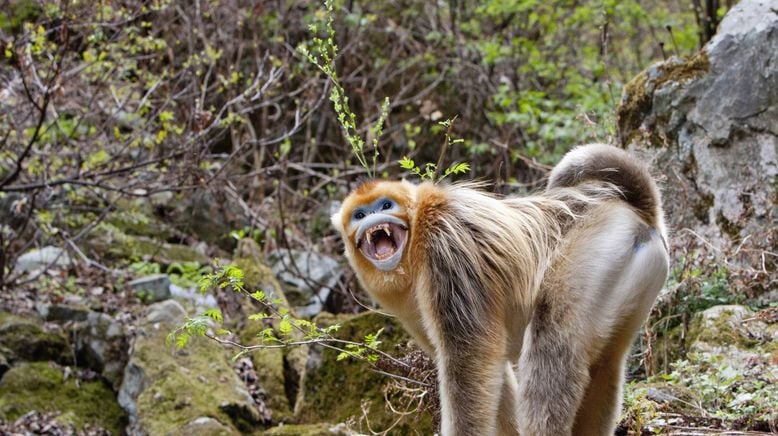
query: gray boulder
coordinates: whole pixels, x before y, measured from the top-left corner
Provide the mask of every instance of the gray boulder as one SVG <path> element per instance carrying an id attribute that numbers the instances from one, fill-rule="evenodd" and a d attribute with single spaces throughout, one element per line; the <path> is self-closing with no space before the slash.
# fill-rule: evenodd
<path id="1" fill-rule="evenodd" d="M 733 7 L 723 20 L 716 35 L 697 55 L 685 60 L 674 58 L 651 67 L 627 84 L 618 113 L 618 135 L 622 145 L 642 155 L 667 177 L 663 184 L 669 227 L 678 230 L 688 228 L 718 247 L 725 248 L 746 241 L 739 253 L 743 262 L 755 265 L 758 259 L 745 257 L 762 250 L 775 251 L 778 225 L 778 182 L 778 70 L 775 65 L 775 55 L 778 51 L 778 14 L 774 13 L 775 2 L 767 0 L 743 0 Z"/>
<path id="2" fill-rule="evenodd" d="M 269 253 L 268 260 L 274 274 L 284 286 L 287 299 L 298 315 L 304 317 L 312 317 L 321 312 L 327 299 L 343 273 L 342 268 L 335 259 L 310 251 L 288 250 L 277 250 Z"/>
<path id="3" fill-rule="evenodd" d="M 165 300 L 171 297 L 170 287 L 171 283 L 169 276 L 166 274 L 156 274 L 135 279 L 129 282 L 128 285 L 141 300 L 147 302 L 156 302 Z"/>
<path id="4" fill-rule="evenodd" d="M 68 267 L 71 263 L 71 259 L 67 252 L 59 247 L 51 246 L 47 246 L 40 249 L 33 249 L 19 256 L 16 262 L 16 269 L 22 271 L 34 271 L 45 268 L 54 267 Z"/>

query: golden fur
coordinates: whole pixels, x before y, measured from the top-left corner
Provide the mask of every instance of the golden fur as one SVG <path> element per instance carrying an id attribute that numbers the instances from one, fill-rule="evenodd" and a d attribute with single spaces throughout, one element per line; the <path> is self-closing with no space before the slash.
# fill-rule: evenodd
<path id="1" fill-rule="evenodd" d="M 622 150 L 602 145 L 589 145 L 570 152 L 552 172 L 548 189 L 537 197 L 499 199 L 468 185 L 411 184 L 407 182 L 367 182 L 348 196 L 332 221 L 343 237 L 346 255 L 364 288 L 386 309 L 396 315 L 427 352 L 435 356 L 439 372 L 443 435 L 522 434 L 526 435 L 613 434 L 619 406 L 624 360 L 635 333 L 645 319 L 667 273 L 666 238 L 658 189 L 644 167 Z M 359 223 L 351 211 L 388 197 L 401 206 L 390 213 L 408 226 L 408 234 L 399 265 L 391 271 L 381 271 L 357 246 L 356 234 Z M 371 221 L 381 220 L 383 211 L 375 210 Z"/>

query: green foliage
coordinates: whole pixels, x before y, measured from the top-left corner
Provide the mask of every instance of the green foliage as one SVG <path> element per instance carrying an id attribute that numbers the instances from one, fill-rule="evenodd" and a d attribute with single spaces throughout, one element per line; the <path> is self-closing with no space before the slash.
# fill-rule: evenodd
<path id="1" fill-rule="evenodd" d="M 170 276 L 171 282 L 178 286 L 186 288 L 199 285 L 202 277 L 212 272 L 211 267 L 206 265 L 204 266 L 196 261 L 190 261 L 188 262 L 172 262 L 167 268 L 166 273 Z"/>
<path id="2" fill-rule="evenodd" d="M 213 324 L 219 325 L 224 321 L 221 312 L 216 309 L 211 309 L 195 317 L 187 318 L 183 324 L 168 334 L 167 339 L 168 344 L 175 343 L 178 348 L 184 348 L 193 337 L 207 337 L 238 348 L 236 359 L 247 352 L 264 348 L 275 348 L 295 346 L 317 343 L 333 348 L 343 347 L 339 360 L 347 357 L 351 357 L 375 363 L 382 353 L 378 350 L 380 330 L 374 334 L 368 334 L 362 343 L 339 340 L 332 335 L 340 329 L 339 323 L 322 327 L 308 320 L 295 317 L 288 308 L 279 306 L 282 301 L 261 290 L 251 292 L 244 287 L 244 272 L 234 264 L 221 266 L 217 264 L 214 272 L 201 275 L 199 284 L 202 293 L 212 289 L 228 289 L 239 293 L 260 303 L 264 307 L 265 311 L 250 315 L 249 320 L 273 326 L 261 329 L 257 336 L 259 345 L 243 345 L 218 337 L 232 334 L 227 330 L 219 329 L 213 334 L 210 330 Z"/>
<path id="3" fill-rule="evenodd" d="M 436 179 L 435 174 L 436 176 L 437 165 L 433 163 L 425 163 L 423 169 L 416 164 L 412 158 L 404 157 L 398 161 L 400 167 L 408 171 L 424 180 L 441 181 L 451 174 L 460 174 L 468 172 L 470 169 L 469 163 L 455 163 L 448 167 L 441 176 Z"/>
<path id="4" fill-rule="evenodd" d="M 329 98 L 345 137 L 351 148 L 352 153 L 359 163 L 367 172 L 369 177 L 374 177 L 379 154 L 378 141 L 383 129 L 384 123 L 389 111 L 389 99 L 385 98 L 381 107 L 379 118 L 371 128 L 373 153 L 371 162 L 368 161 L 365 148 L 366 141 L 362 138 L 358 131 L 356 116 L 351 108 L 349 98 L 339 80 L 335 65 L 338 52 L 338 47 L 335 42 L 333 0 L 324 0 L 324 19 L 318 24 L 310 24 L 309 29 L 314 36 L 310 43 L 310 48 L 301 43 L 297 50 L 322 72 L 330 81 L 332 85 Z M 316 36 L 319 32 L 319 25 L 323 25 L 325 34 L 323 38 Z"/>
<path id="5" fill-rule="evenodd" d="M 715 263 L 709 263 L 695 254 L 691 254 L 676 261 L 669 278 L 667 287 L 673 290 L 668 301 L 661 301 L 658 307 L 662 310 L 665 317 L 673 317 L 678 314 L 699 312 L 715 305 L 726 304 L 742 304 L 745 300 L 745 296 L 733 293 L 729 284 L 729 273 L 726 266 Z M 664 325 L 665 329 L 672 328 L 681 321 L 676 317 L 675 321 Z"/>
<path id="6" fill-rule="evenodd" d="M 465 142 L 460 138 L 451 138 L 451 131 L 456 117 L 445 120 L 438 123 L 441 126 L 446 128 L 444 132 L 444 141 L 438 163 L 425 163 L 423 169 L 416 164 L 414 160 L 406 156 L 398 161 L 400 167 L 411 172 L 422 180 L 441 181 L 451 174 L 462 174 L 467 172 L 471 169 L 469 164 L 456 162 L 450 165 L 441 175 L 437 175 L 438 166 L 441 165 L 449 146 Z"/>
<path id="7" fill-rule="evenodd" d="M 704 412 L 723 419 L 730 420 L 756 419 L 775 420 L 778 416 L 775 407 L 778 402 L 778 393 L 773 380 L 747 376 L 725 363 L 722 356 L 701 354 L 695 356 L 693 365 L 688 359 L 676 362 L 671 373 L 663 376 L 664 381 L 676 385 L 688 387 L 694 391 L 699 401 L 696 406 Z"/>

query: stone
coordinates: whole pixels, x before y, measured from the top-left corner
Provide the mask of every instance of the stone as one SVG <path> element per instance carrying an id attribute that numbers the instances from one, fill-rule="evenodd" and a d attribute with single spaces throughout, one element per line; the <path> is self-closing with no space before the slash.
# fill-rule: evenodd
<path id="1" fill-rule="evenodd" d="M 128 412 L 130 424 L 128 433 L 141 435 L 174 434 L 202 417 L 210 417 L 226 428 L 225 434 L 236 434 L 253 431 L 261 422 L 256 406 L 242 381 L 232 369 L 227 352 L 222 346 L 206 338 L 194 337 L 184 349 L 177 350 L 165 340 L 167 335 L 182 323 L 187 314 L 182 305 L 173 299 L 151 304 L 141 319 L 124 374 L 118 397 L 120 405 Z"/>
<path id="2" fill-rule="evenodd" d="M 186 288 L 171 284 L 169 287 L 170 293 L 172 297 L 186 305 L 191 305 L 194 309 L 194 311 L 199 313 L 212 308 L 218 308 L 219 306 L 215 297 L 209 293 L 203 293 L 194 287 Z"/>
<path id="3" fill-rule="evenodd" d="M 171 297 L 170 288 L 171 282 L 169 276 L 166 274 L 155 274 L 130 281 L 128 285 L 142 301 L 149 303 L 165 300 Z"/>
<path id="4" fill-rule="evenodd" d="M 343 269 L 336 259 L 310 251 L 288 250 L 277 250 L 269 253 L 268 260 L 274 274 L 284 286 L 287 299 L 300 317 L 313 317 L 323 310 L 324 304 L 343 273 Z"/>
<path id="5" fill-rule="evenodd" d="M 79 305 L 59 304 L 49 304 L 41 303 L 36 305 L 36 310 L 42 319 L 49 321 L 67 322 L 71 321 L 85 321 L 89 315 L 90 311 L 87 307 Z"/>
<path id="6" fill-rule="evenodd" d="M 74 346 L 78 365 L 89 368 L 101 374 L 111 385 L 114 389 L 118 389 L 121 384 L 125 366 L 128 360 L 128 339 L 121 324 L 107 314 L 95 312 L 89 312 L 85 320 L 74 324 L 70 329 L 74 340 Z"/>
<path id="7" fill-rule="evenodd" d="M 47 246 L 40 249 L 33 249 L 19 256 L 16 262 L 16 270 L 29 272 L 51 267 L 66 267 L 72 264 L 72 260 L 66 251 L 58 247 L 52 246 Z"/>
<path id="8" fill-rule="evenodd" d="M 172 325 L 182 322 L 187 313 L 186 311 L 179 302 L 172 300 L 166 300 L 149 306 L 145 313 L 145 324 L 152 324 L 163 323 Z"/>
<path id="9" fill-rule="evenodd" d="M 778 50 L 778 14 L 774 13 L 775 3 L 767 0 L 744 0 L 737 3 L 724 17 L 714 38 L 697 54 L 686 60 L 672 58 L 649 68 L 625 86 L 621 104 L 617 111 L 619 143 L 652 164 L 658 174 L 667 175 L 662 185 L 668 228 L 692 230 L 694 234 L 677 231 L 674 238 L 695 236 L 722 250 L 732 249 L 738 253 L 727 262 L 754 271 L 774 271 L 778 263 L 773 255 L 762 259 L 762 251 L 775 252 L 778 247 L 778 114 L 778 75 L 775 68 L 775 54 Z M 761 280 L 766 291 L 770 289 L 769 279 L 763 276 L 751 281 Z"/>
<path id="10" fill-rule="evenodd" d="M 45 362 L 23 362 L 11 368 L 0 381 L 0 419 L 13 421 L 31 411 L 46 412 L 62 412 L 57 419 L 71 423 L 79 430 L 87 424 L 104 428 L 114 434 L 122 434 L 127 421 L 127 416 L 119 406 L 112 391 L 100 381 L 77 380 L 73 377 L 66 379 L 60 368 Z"/>
<path id="11" fill-rule="evenodd" d="M 181 430 L 181 434 L 192 436 L 210 436 L 233 435 L 241 434 L 228 426 L 211 417 L 203 416 L 195 419 L 185 425 Z"/>

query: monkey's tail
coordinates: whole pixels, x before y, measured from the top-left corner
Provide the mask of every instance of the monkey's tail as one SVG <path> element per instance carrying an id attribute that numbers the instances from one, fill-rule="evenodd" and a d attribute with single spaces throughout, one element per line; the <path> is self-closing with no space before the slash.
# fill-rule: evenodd
<path id="1" fill-rule="evenodd" d="M 573 187 L 583 183 L 601 181 L 614 185 L 619 191 L 622 198 L 635 209 L 636 213 L 650 225 L 655 228 L 662 228 L 661 196 L 657 186 L 646 167 L 639 161 L 623 150 L 612 146 L 600 144 L 592 144 L 578 147 L 566 154 L 560 162 L 551 173 L 547 189 Z"/>

